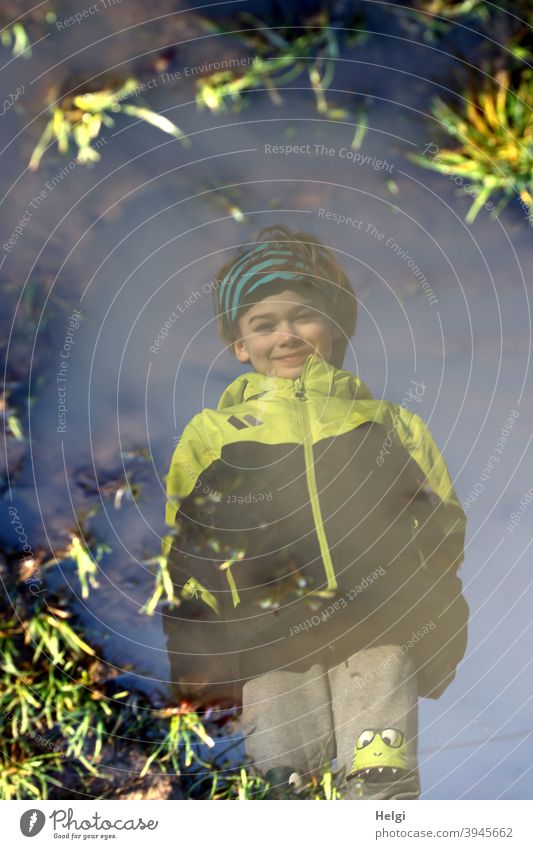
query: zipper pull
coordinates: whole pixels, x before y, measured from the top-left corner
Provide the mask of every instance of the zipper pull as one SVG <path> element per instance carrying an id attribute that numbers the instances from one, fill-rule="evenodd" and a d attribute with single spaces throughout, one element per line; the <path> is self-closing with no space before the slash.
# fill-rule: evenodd
<path id="1" fill-rule="evenodd" d="M 295 396 L 301 399 L 305 398 L 305 390 L 301 376 L 295 379 Z"/>

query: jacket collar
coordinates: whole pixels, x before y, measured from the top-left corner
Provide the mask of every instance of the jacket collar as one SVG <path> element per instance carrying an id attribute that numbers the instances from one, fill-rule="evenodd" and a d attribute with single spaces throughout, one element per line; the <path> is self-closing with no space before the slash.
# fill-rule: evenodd
<path id="1" fill-rule="evenodd" d="M 313 353 L 307 358 L 300 378 L 306 390 L 328 396 L 332 395 L 353 400 L 371 400 L 372 396 L 367 386 L 356 376 L 347 370 L 337 368 L 323 359 L 320 355 Z M 265 375 L 255 372 L 250 372 L 240 376 L 229 385 L 222 395 L 217 406 L 218 410 L 237 405 L 266 392 L 273 391 L 292 396 L 297 378 L 285 378 L 277 376 Z"/>

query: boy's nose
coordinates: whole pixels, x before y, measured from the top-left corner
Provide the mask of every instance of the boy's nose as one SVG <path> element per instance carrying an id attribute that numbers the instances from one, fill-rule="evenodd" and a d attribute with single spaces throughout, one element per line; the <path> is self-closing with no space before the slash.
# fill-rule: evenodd
<path id="1" fill-rule="evenodd" d="M 290 322 L 285 322 L 280 325 L 278 329 L 278 333 L 282 338 L 286 338 L 291 340 L 295 340 L 299 339 L 298 335 L 296 334 L 295 330 Z"/>

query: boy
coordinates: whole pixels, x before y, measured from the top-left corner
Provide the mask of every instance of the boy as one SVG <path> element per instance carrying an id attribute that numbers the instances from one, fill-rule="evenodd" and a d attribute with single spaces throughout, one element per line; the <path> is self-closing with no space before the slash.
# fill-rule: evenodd
<path id="1" fill-rule="evenodd" d="M 343 798 L 419 798 L 420 788 L 417 762 L 417 697 L 438 698 L 448 686 L 465 651 L 468 610 L 456 572 L 463 558 L 465 519 L 441 455 L 421 419 L 400 405 L 373 399 L 363 381 L 342 368 L 346 346 L 356 327 L 357 307 L 351 285 L 333 253 L 311 235 L 276 227 L 265 229 L 220 271 L 214 297 L 219 333 L 240 362 L 253 367 L 230 384 L 215 410 L 204 410 L 189 422 L 175 451 L 167 479 L 167 525 L 177 526 L 177 535 L 164 538 L 171 578 L 180 596 L 179 617 L 165 617 L 172 672 L 179 696 L 192 696 L 204 704 L 242 698 L 242 724 L 252 764 L 281 795 L 295 791 L 335 761 L 345 777 Z"/>

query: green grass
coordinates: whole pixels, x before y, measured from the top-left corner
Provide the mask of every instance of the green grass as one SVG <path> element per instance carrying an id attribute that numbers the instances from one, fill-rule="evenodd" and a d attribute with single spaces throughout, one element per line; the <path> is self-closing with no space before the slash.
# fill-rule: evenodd
<path id="1" fill-rule="evenodd" d="M 47 25 L 51 25 L 58 19 L 50 3 L 41 2 L 25 9 L 10 3 L 10 8 L 4 3 L 0 12 L 0 42 L 4 48 L 10 49 L 14 58 L 21 57 L 29 60 L 32 56 L 31 42 L 41 38 L 43 32 Z M 23 17 L 30 30 L 22 22 Z"/>
<path id="2" fill-rule="evenodd" d="M 82 538 L 76 533 L 72 533 L 70 544 L 61 551 L 57 551 L 57 556 L 48 560 L 42 564 L 43 568 L 68 560 L 72 560 L 76 563 L 77 574 L 80 585 L 82 599 L 88 599 L 91 588 L 96 589 L 100 586 L 97 578 L 99 570 L 99 562 L 104 554 L 111 551 L 110 547 L 102 543 L 96 545 L 96 550 L 93 556 L 88 543 L 90 535 L 84 534 Z"/>
<path id="3" fill-rule="evenodd" d="M 155 709 L 145 695 L 118 689 L 108 668 L 98 659 L 99 649 L 88 643 L 68 609 L 68 598 L 48 593 L 44 601 L 38 600 L 21 585 L 25 571 L 8 572 L 8 594 L 16 605 L 16 616 L 8 603 L 0 604 L 3 625 L 0 631 L 0 666 L 2 681 L 0 702 L 0 798 L 32 800 L 60 798 L 71 790 L 101 798 L 114 798 L 117 784 L 105 766 L 112 763 L 116 746 L 120 744 L 141 754 L 141 765 L 127 777 L 133 783 L 151 774 L 178 776 L 185 798 L 229 799 L 238 800 L 271 798 L 271 789 L 262 777 L 253 775 L 248 765 L 231 763 L 225 755 L 233 745 L 229 740 L 226 752 L 215 754 L 215 738 L 222 731 L 220 722 L 203 716 L 206 706 L 197 701 L 182 700 L 179 704 Z M 301 799 L 339 799 L 331 774 L 326 774 L 321 781 L 313 780 L 302 790 Z M 87 551 L 80 555 L 81 544 L 69 555 L 81 558 L 84 570 Z M 40 570 L 51 569 L 58 560 L 52 559 L 38 565 Z"/>
<path id="4" fill-rule="evenodd" d="M 484 0 L 420 0 L 416 4 L 416 9 L 421 12 L 428 15 L 435 15 L 453 19 L 463 16 L 470 15 L 474 12 L 479 11 L 485 6 Z"/>
<path id="5" fill-rule="evenodd" d="M 314 93 L 317 112 L 330 119 L 341 120 L 349 117 L 349 111 L 328 104 L 327 91 L 333 80 L 335 72 L 335 60 L 340 56 L 340 47 L 336 28 L 330 25 L 328 13 L 324 11 L 300 26 L 270 26 L 252 14 L 243 13 L 230 21 L 219 24 L 204 20 L 205 27 L 223 37 L 231 37 L 231 30 L 239 30 L 239 36 L 253 53 L 253 61 L 245 71 L 229 69 L 208 75 L 198 81 L 196 99 L 199 108 L 206 107 L 216 113 L 226 110 L 230 104 L 235 111 L 240 111 L 246 104 L 245 93 L 253 89 L 267 89 L 273 101 L 278 105 L 283 102 L 280 88 L 303 74 L 307 75 Z M 367 36 L 362 29 L 347 36 L 351 44 L 358 43 Z"/>
<path id="6" fill-rule="evenodd" d="M 474 194 L 475 198 L 466 217 L 466 222 L 472 224 L 483 205 L 496 196 L 502 199 L 492 215 L 496 215 L 517 194 L 528 213 L 532 204 L 533 108 L 533 74 L 529 69 L 521 74 L 515 86 L 508 71 L 497 72 L 495 79 L 476 89 L 466 90 L 461 106 L 451 106 L 438 99 L 433 104 L 432 113 L 454 142 L 453 146 L 441 148 L 432 158 L 415 154 L 408 157 L 420 165 L 461 180 L 471 186 L 471 190 L 463 189 L 464 193 Z"/>
<path id="7" fill-rule="evenodd" d="M 33 610 L 27 618 L 19 607 L 16 617 L 6 620 L 0 635 L 2 690 L 0 696 L 0 736 L 2 740 L 0 755 L 0 796 L 5 799 L 47 799 L 49 784 L 59 786 L 65 757 L 77 758 L 76 769 L 95 771 L 89 760 L 86 746 L 89 736 L 93 745 L 91 755 L 97 756 L 102 744 L 104 729 L 102 718 L 105 712 L 91 696 L 90 668 L 80 666 L 81 659 L 93 657 L 94 652 L 66 621 L 70 616 L 62 610 Z"/>
<path id="8" fill-rule="evenodd" d="M 25 28 L 19 21 L 11 25 L 4 28 L 1 33 L 0 40 L 3 46 L 7 48 L 11 48 L 14 57 L 22 56 L 26 59 L 31 58 L 32 52 L 30 39 Z"/>
<path id="9" fill-rule="evenodd" d="M 44 153 L 53 142 L 57 143 L 59 153 L 65 154 L 72 150 L 76 151 L 76 159 L 81 165 L 97 161 L 102 157 L 92 144 L 99 137 L 102 127 L 112 128 L 115 124 L 115 116 L 119 114 L 134 116 L 181 140 L 185 144 L 189 144 L 182 131 L 168 119 L 144 106 L 124 103 L 125 99 L 135 94 L 139 86 L 138 80 L 129 77 L 122 86 L 111 86 L 96 90 L 66 96 L 57 103 L 52 103 L 49 108 L 50 117 L 43 133 L 33 152 L 28 166 L 31 171 L 38 168 Z"/>
<path id="10" fill-rule="evenodd" d="M 189 767 L 197 757 L 193 743 L 199 741 L 213 745 L 193 705 L 184 703 L 178 708 L 154 711 L 146 700 L 129 693 L 109 690 L 105 669 L 96 658 L 96 653 L 67 621 L 71 616 L 63 610 L 49 607 L 33 610 L 28 617 L 17 616 L 7 620 L 0 634 L 2 689 L 0 697 L 0 796 L 5 799 L 47 799 L 50 785 L 59 787 L 67 781 L 64 772 L 67 762 L 70 770 L 68 780 L 72 783 L 72 771 L 77 775 L 76 787 L 85 793 L 91 779 L 106 777 L 99 764 L 104 747 L 118 732 L 125 739 L 140 741 L 147 758 L 140 778 L 153 767 L 159 772 L 171 769 L 173 774 L 180 774 L 183 767 Z M 208 770 L 211 765 L 199 760 Z"/>

